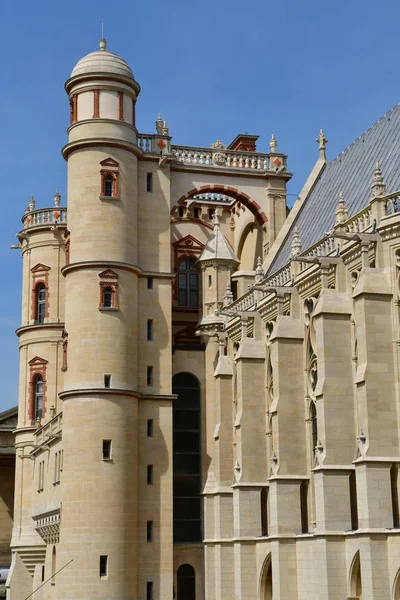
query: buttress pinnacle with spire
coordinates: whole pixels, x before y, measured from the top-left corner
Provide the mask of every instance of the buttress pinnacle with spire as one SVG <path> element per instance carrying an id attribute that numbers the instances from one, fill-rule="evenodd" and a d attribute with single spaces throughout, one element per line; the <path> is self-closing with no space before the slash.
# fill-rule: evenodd
<path id="1" fill-rule="evenodd" d="M 381 168 L 378 162 L 375 167 L 373 181 L 371 188 L 373 197 L 378 197 L 386 195 L 386 186 L 383 179 L 382 174 Z"/>
<path id="2" fill-rule="evenodd" d="M 264 276 L 264 272 L 262 266 L 262 260 L 260 255 L 257 260 L 257 266 L 255 272 L 255 283 L 256 285 L 261 283 L 263 280 Z"/>
<path id="3" fill-rule="evenodd" d="M 344 192 L 340 191 L 339 196 L 339 198 L 337 206 L 335 213 L 336 217 L 336 221 L 335 225 L 338 226 L 342 225 L 348 218 L 348 208 L 346 203 L 344 199 L 343 193 Z"/>
<path id="4" fill-rule="evenodd" d="M 296 225 L 294 232 L 291 247 L 291 253 L 292 257 L 294 257 L 298 256 L 301 252 L 302 247 L 298 229 Z"/>

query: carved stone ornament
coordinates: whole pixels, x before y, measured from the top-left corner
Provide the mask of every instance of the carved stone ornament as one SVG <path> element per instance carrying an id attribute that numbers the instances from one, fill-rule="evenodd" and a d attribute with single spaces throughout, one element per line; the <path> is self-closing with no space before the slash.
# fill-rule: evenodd
<path id="1" fill-rule="evenodd" d="M 219 140 L 218 140 L 209 146 L 213 149 L 218 151 L 217 152 L 213 152 L 212 156 L 212 160 L 213 164 L 220 165 L 225 165 L 227 157 L 225 153 L 220 151 L 226 149 L 226 146 Z"/>
<path id="2" fill-rule="evenodd" d="M 58 511 L 57 513 L 38 519 L 36 523 L 36 529 L 39 534 L 42 538 L 47 544 L 55 544 L 59 542 L 60 526 L 60 514 Z"/>

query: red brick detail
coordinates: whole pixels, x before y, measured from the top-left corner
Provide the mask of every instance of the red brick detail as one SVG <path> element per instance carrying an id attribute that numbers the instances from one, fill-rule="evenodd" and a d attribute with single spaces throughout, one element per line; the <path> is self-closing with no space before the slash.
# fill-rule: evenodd
<path id="1" fill-rule="evenodd" d="M 100 282 L 99 281 L 100 291 L 99 308 L 104 308 L 104 295 L 106 288 L 110 288 L 112 292 L 112 304 L 111 308 L 118 308 L 118 274 L 110 269 L 107 269 L 99 274 Z"/>
<path id="2" fill-rule="evenodd" d="M 32 421 L 34 420 L 35 412 L 35 388 L 36 380 L 39 375 L 42 376 L 43 382 L 43 404 L 42 419 L 44 418 L 46 410 L 47 391 L 46 370 L 48 361 L 37 356 L 28 362 L 30 370 L 29 385 L 28 410 L 28 419 Z"/>
<path id="3" fill-rule="evenodd" d="M 241 203 L 250 210 L 250 211 L 255 217 L 258 224 L 263 225 L 267 223 L 268 219 L 264 212 L 262 212 L 259 204 L 251 199 L 248 195 L 232 187 L 218 184 L 203 186 L 191 190 L 179 198 L 178 203 L 177 201 L 178 206 L 185 206 L 188 199 L 196 195 L 205 193 L 206 192 L 213 192 L 222 193 L 234 198 L 237 202 Z M 175 205 L 170 212 L 173 214 L 175 209 Z"/>
<path id="4" fill-rule="evenodd" d="M 124 96 L 123 92 L 118 92 L 118 116 L 119 120 L 123 121 L 124 119 L 124 104 L 123 100 Z"/>
<path id="5" fill-rule="evenodd" d="M 31 299 L 31 319 L 35 321 L 37 320 L 37 299 L 38 287 L 41 283 L 45 285 L 46 293 L 45 314 L 45 318 L 49 318 L 49 301 L 50 295 L 48 283 L 48 279 L 50 267 L 39 263 L 31 269 L 32 276 Z"/>
<path id="6" fill-rule="evenodd" d="M 73 100 L 71 97 L 70 102 L 70 123 L 71 125 L 74 121 L 74 107 Z"/>
<path id="7" fill-rule="evenodd" d="M 75 123 L 78 119 L 78 98 L 77 94 L 74 94 L 71 99 L 71 105 L 72 103 L 71 110 L 71 123 Z"/>
<path id="8" fill-rule="evenodd" d="M 99 98 L 100 94 L 99 90 L 94 90 L 93 93 L 93 118 L 96 119 L 100 117 L 99 108 Z"/>
<path id="9" fill-rule="evenodd" d="M 70 264 L 70 239 L 68 238 L 65 243 L 65 264 L 66 266 Z"/>

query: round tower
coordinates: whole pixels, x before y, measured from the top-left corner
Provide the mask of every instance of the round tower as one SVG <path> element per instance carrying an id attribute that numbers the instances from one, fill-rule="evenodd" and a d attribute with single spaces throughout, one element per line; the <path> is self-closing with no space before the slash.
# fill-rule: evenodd
<path id="1" fill-rule="evenodd" d="M 138 409 L 137 380 L 137 303 L 139 270 L 137 265 L 137 158 L 140 152 L 136 144 L 135 105 L 140 89 L 128 64 L 118 56 L 107 51 L 103 38 L 99 50 L 84 57 L 78 62 L 65 86 L 70 102 L 69 142 L 62 150 L 68 165 L 68 226 L 70 233 L 69 262 L 62 271 L 65 278 L 65 327 L 69 339 L 64 391 L 60 395 L 63 401 L 63 444 L 64 448 L 63 497 L 58 565 L 74 561 L 57 576 L 57 599 L 84 598 L 90 599 L 121 598 L 127 600 L 137 598 L 137 429 Z"/>

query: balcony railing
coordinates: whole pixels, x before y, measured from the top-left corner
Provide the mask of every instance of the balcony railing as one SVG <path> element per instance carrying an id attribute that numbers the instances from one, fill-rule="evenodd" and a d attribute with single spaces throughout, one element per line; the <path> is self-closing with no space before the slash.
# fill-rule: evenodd
<path id="1" fill-rule="evenodd" d="M 48 208 L 31 211 L 24 214 L 22 218 L 22 221 L 24 229 L 31 227 L 46 225 L 65 224 L 67 223 L 67 209 L 65 208 L 53 207 L 55 208 Z"/>

